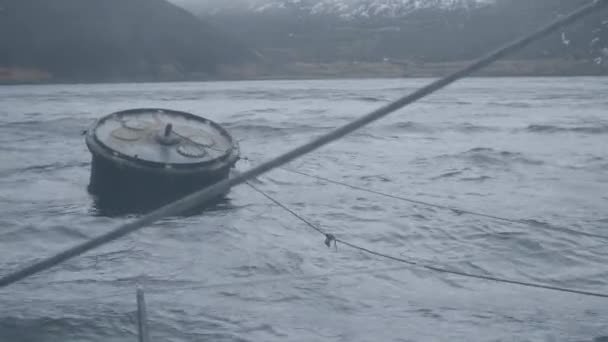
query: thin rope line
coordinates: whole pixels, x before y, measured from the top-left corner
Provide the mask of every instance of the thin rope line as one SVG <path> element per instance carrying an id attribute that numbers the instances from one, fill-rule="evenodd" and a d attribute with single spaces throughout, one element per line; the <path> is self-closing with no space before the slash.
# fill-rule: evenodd
<path id="1" fill-rule="evenodd" d="M 248 183 L 249 186 L 262 195 L 273 202 L 316 231 L 322 234 L 326 237 L 326 245 L 328 241 L 342 244 L 365 253 L 413 266 L 419 267 L 431 271 L 440 273 L 456 275 L 464 277 L 520 286 L 563 292 L 595 297 L 608 298 L 608 294 L 596 292 L 585 291 L 535 283 L 521 281 L 498 277 L 481 275 L 460 271 L 452 270 L 442 267 L 428 265 L 418 261 L 414 261 L 399 257 L 375 251 L 349 242 L 335 237 L 335 236 L 324 231 L 286 206 L 254 186 Z"/>
<path id="2" fill-rule="evenodd" d="M 441 262 L 449 265 L 467 262 L 477 262 L 500 259 L 507 257 L 503 255 L 495 255 L 487 258 L 462 259 L 450 260 L 446 262 L 435 260 L 428 260 L 429 263 L 436 263 Z M 575 246 L 577 247 L 572 247 L 560 249 L 555 249 L 532 252 L 520 254 L 517 256 L 530 256 L 565 252 L 570 251 L 581 250 L 582 246 Z M 596 244 L 589 246 L 583 247 L 588 250 L 590 249 L 594 249 L 607 246 L 605 242 L 600 244 Z M 295 216 L 299 214 L 292 212 L 289 208 L 283 207 L 282 203 L 277 203 L 274 199 L 267 197 L 267 198 L 291 213 Z M 449 238 L 465 243 L 466 241 L 452 236 L 446 233 L 445 235 Z M 485 234 L 494 235 L 499 235 L 504 232 L 494 231 L 491 230 Z M 308 225 L 315 229 L 318 228 L 308 221 Z M 392 197 L 392 195 L 383 193 L 378 193 L 378 194 Z M 521 224 L 527 225 L 526 221 L 522 221 Z M 259 190 L 256 190 L 259 192 L 266 197 L 264 193 Z M 373 189 L 368 192 L 376 193 Z M 310 175 L 310 177 L 317 178 L 319 177 Z M 368 189 L 362 188 L 363 191 L 368 191 Z M 339 184 L 342 185 L 351 186 L 348 184 Z M 324 180 L 321 176 L 320 180 Z M 252 184 L 247 183 L 252 187 Z M 450 209 L 453 210 L 460 210 L 458 209 Z M 401 256 L 405 253 L 404 251 Z"/>
<path id="3" fill-rule="evenodd" d="M 272 202 L 303 222 L 311 228 L 324 235 L 327 235 L 327 233 L 308 220 L 297 213 L 283 204 L 255 186 L 249 182 L 245 183 L 254 190 Z"/>
<path id="4" fill-rule="evenodd" d="M 401 197 L 376 191 L 347 184 L 325 178 L 307 174 L 298 171 L 285 168 L 280 168 L 282 169 L 291 172 L 297 173 L 305 176 L 319 179 L 325 181 L 354 188 L 354 189 L 401 200 Z M 526 257 L 530 256 L 557 253 L 580 250 L 583 248 L 581 246 L 561 249 L 555 249 L 540 251 L 525 253 L 518 255 Z M 477 216 L 496 218 L 499 217 L 482 214 L 478 214 L 474 212 L 438 205 L 406 199 L 406 201 L 410 201 L 416 203 L 449 210 L 462 212 Z M 486 258 L 460 259 L 447 261 L 447 265 L 467 262 L 477 262 L 493 260 L 504 258 L 506 256 L 498 255 Z M 606 243 L 602 243 L 583 247 L 588 250 L 607 246 Z M 503 221 L 512 221 L 519 224 L 532 226 L 532 224 L 525 221 L 520 221 L 504 218 Z M 285 207 L 271 198 L 269 199 L 291 213 L 295 215 L 290 209 Z M 306 221 L 306 224 L 316 229 L 312 223 Z M 496 235 L 502 232 L 487 232 L 492 235 Z M 442 261 L 426 261 L 433 263 Z M 403 256 L 405 252 L 400 254 Z M 265 197 L 267 196 L 263 193 L 262 193 Z M 295 217 L 302 218 L 297 216 Z"/>
<path id="5" fill-rule="evenodd" d="M 401 258 L 378 252 L 359 246 L 352 244 L 340 239 L 335 240 L 340 243 L 363 252 L 399 262 L 417 266 L 431 271 L 471 278 L 521 286 L 535 288 L 557 291 L 566 293 L 570 293 L 603 298 L 608 298 L 608 293 L 593 292 L 559 287 L 527 282 L 491 276 L 480 275 L 466 272 L 451 270 L 445 268 L 421 264 Z"/>
<path id="6" fill-rule="evenodd" d="M 326 233 L 311 222 L 289 208 L 261 190 L 248 182 L 247 184 L 256 191 L 303 222 L 310 227 L 322 234 L 326 236 Z M 539 255 L 564 252 L 576 250 L 580 250 L 582 247 L 571 247 L 573 248 L 557 249 L 526 253 L 523 254 L 523 256 L 528 256 Z M 452 260 L 448 261 L 448 264 L 453 264 L 465 262 L 475 262 L 493 260 L 502 258 L 505 256 L 493 256 L 495 257 L 483 258 L 468 259 Z M 606 246 L 606 243 L 599 244 L 590 246 L 583 247 L 586 249 L 591 249 L 598 248 Z M 316 178 L 314 175 L 310 177 Z M 382 192 L 378 194 L 384 195 Z M 298 174 L 300 172 L 294 171 Z M 361 189 L 365 191 L 367 189 Z M 370 191 L 375 193 L 373 190 Z M 348 184 L 343 184 L 348 186 Z"/>
<path id="7" fill-rule="evenodd" d="M 529 257 L 539 255 L 545 255 L 557 253 L 561 253 L 571 251 L 576 251 L 589 250 L 596 249 L 607 245 L 603 243 L 601 244 L 596 244 L 588 246 L 579 246 L 566 248 L 554 249 L 532 252 L 525 253 L 521 253 L 516 256 L 520 257 Z M 429 263 L 441 263 L 445 265 L 454 265 L 454 264 L 470 262 L 470 263 L 490 261 L 493 260 L 501 260 L 506 258 L 509 256 L 502 254 L 481 258 L 458 259 L 442 261 L 438 260 L 439 261 L 428 260 Z M 404 252 L 400 255 L 402 256 L 406 253 Z"/>
<path id="8" fill-rule="evenodd" d="M 394 195 L 338 181 L 323 177 L 288 168 L 282 167 L 280 169 L 293 173 L 330 183 L 373 194 L 402 201 L 425 206 L 435 208 L 452 211 L 457 214 L 465 214 L 473 216 L 482 217 L 505 222 L 533 227 L 538 227 L 542 229 L 557 231 L 565 233 L 608 240 L 608 236 L 605 235 L 583 232 L 568 228 L 555 226 L 547 224 L 536 224 L 527 220 L 521 220 L 508 218 L 495 215 L 476 212 L 428 202 L 416 200 L 402 196 Z"/>
<path id="9" fill-rule="evenodd" d="M 179 213 L 197 206 L 205 204 L 234 187 L 318 149 L 394 112 L 486 67 L 496 61 L 527 46 L 534 41 L 544 37 L 566 25 L 570 24 L 607 6 L 608 0 L 596 0 L 530 34 L 515 40 L 501 48 L 481 58 L 467 66 L 445 77 L 432 82 L 416 91 L 359 118 L 318 137 L 307 143 L 289 151 L 255 167 L 233 178 L 226 179 L 174 202 L 168 204 L 129 223 L 119 226 L 108 232 L 6 275 L 0 279 L 0 289 L 28 277 L 48 269 L 79 255 L 139 230 L 165 217 Z"/>

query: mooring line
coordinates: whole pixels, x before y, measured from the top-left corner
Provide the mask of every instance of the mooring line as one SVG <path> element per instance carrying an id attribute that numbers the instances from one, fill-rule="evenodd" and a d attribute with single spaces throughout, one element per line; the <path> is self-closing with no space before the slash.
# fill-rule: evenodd
<path id="1" fill-rule="evenodd" d="M 413 199 L 402 196 L 387 193 L 346 183 L 296 170 L 284 167 L 281 167 L 280 169 L 307 177 L 361 191 L 418 205 L 450 211 L 458 215 L 464 214 L 472 216 L 487 218 L 500 221 L 542 229 L 556 231 L 569 234 L 596 238 L 608 240 L 608 235 L 597 234 L 580 231 L 570 228 L 555 226 L 550 224 L 523 219 L 513 219 L 505 217 L 452 207 Z"/>
<path id="2" fill-rule="evenodd" d="M 251 188 L 316 231 L 325 236 L 325 243 L 329 248 L 333 242 L 335 244 L 339 243 L 359 251 L 372 255 L 420 268 L 439 273 L 450 274 L 463 277 L 521 286 L 577 294 L 581 295 L 608 298 L 608 293 L 603 293 L 586 291 L 541 284 L 498 277 L 482 275 L 460 271 L 447 269 L 446 267 L 432 266 L 412 258 L 408 259 L 380 252 L 354 244 L 336 237 L 335 235 L 328 233 L 274 198 L 250 183 L 247 183 Z"/>
<path id="3" fill-rule="evenodd" d="M 446 268 L 422 264 L 404 259 L 405 258 L 398 257 L 375 251 L 343 241 L 343 240 L 336 239 L 336 241 L 357 250 L 387 259 L 420 267 L 435 272 L 455 275 L 463 277 L 471 278 L 495 282 L 521 286 L 555 291 L 603 298 L 608 298 L 608 293 L 593 292 L 559 287 L 510 279 L 491 276 L 487 276 L 465 272 L 447 269 Z"/>
<path id="4" fill-rule="evenodd" d="M 79 255 L 139 230 L 167 216 L 174 215 L 197 206 L 205 204 L 234 187 L 318 149 L 394 112 L 486 67 L 494 62 L 527 46 L 533 42 L 550 34 L 557 30 L 599 10 L 608 6 L 608 0 L 595 0 L 590 3 L 538 30 L 514 41 L 459 70 L 447 76 L 432 82 L 416 91 L 359 118 L 318 137 L 307 143 L 278 156 L 233 178 L 227 179 L 164 206 L 129 223 L 121 225 L 106 233 L 30 265 L 10 273 L 0 278 L 0 289 L 28 277 L 48 269 Z"/>
<path id="5" fill-rule="evenodd" d="M 571 252 L 576 251 L 576 252 L 587 251 L 606 247 L 605 243 L 600 244 L 596 244 L 587 246 L 577 246 L 565 248 L 551 249 L 531 252 L 519 253 L 515 256 L 520 257 L 529 257 L 559 253 Z M 492 261 L 499 260 L 505 260 L 510 256 L 503 254 L 497 254 L 491 256 L 475 258 L 466 258 L 447 260 L 443 261 L 437 260 L 426 260 L 424 261 L 430 264 L 435 263 L 441 263 L 445 265 L 453 265 L 461 263 L 472 263 Z M 399 255 L 404 256 L 407 252 L 404 252 Z"/>

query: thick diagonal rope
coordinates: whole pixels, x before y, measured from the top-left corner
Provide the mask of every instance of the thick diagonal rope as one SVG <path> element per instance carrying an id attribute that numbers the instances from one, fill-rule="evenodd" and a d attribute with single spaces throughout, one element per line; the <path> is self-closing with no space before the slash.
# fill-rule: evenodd
<path id="1" fill-rule="evenodd" d="M 556 226 L 547 224 L 540 224 L 530 220 L 520 219 L 513 219 L 490 214 L 483 213 L 427 202 L 413 199 L 402 196 L 387 193 L 342 182 L 296 170 L 283 167 L 281 169 L 286 171 L 325 182 L 338 185 L 356 190 L 365 192 L 414 204 L 450 211 L 457 214 L 463 214 L 480 217 L 521 225 L 536 227 L 540 229 L 556 231 L 569 234 L 596 238 L 604 240 L 608 240 L 608 235 L 590 233 L 569 228 Z"/>
<path id="2" fill-rule="evenodd" d="M 417 261 L 380 252 L 354 244 L 336 237 L 332 234 L 327 233 L 323 230 L 282 203 L 250 183 L 247 183 L 251 188 L 278 206 L 298 219 L 311 228 L 325 236 L 326 244 L 329 246 L 331 242 L 335 242 L 365 253 L 416 267 L 439 273 L 455 275 L 463 277 L 489 281 L 506 284 L 549 290 L 595 297 L 608 298 L 608 293 L 593 292 L 566 288 L 542 284 L 516 280 L 498 277 L 475 274 L 461 271 L 453 270 L 438 266 L 434 266 L 426 264 L 421 261 Z"/>
<path id="3" fill-rule="evenodd" d="M 531 43 L 602 8 L 608 7 L 608 0 L 594 0 L 594 1 L 542 28 L 532 33 L 514 41 L 459 70 L 445 77 L 432 82 L 418 90 L 319 137 L 311 141 L 232 178 L 225 180 L 164 206 L 129 223 L 120 226 L 106 233 L 23 268 L 10 273 L 0 279 L 0 289 L 30 276 L 48 269 L 79 255 L 141 229 L 167 216 L 174 215 L 189 209 L 205 204 L 234 187 L 287 163 L 341 138 L 361 128 L 433 93 L 451 84 L 480 70 L 496 61 L 525 47 Z"/>

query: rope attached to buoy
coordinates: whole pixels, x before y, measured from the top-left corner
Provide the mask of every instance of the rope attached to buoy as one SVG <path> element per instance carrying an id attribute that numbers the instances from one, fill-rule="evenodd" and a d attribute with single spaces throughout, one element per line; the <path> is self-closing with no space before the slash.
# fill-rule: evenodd
<path id="1" fill-rule="evenodd" d="M 247 183 L 252 189 L 259 193 L 284 210 L 314 230 L 325 236 L 325 246 L 330 247 L 332 243 L 335 245 L 339 243 L 364 253 L 416 267 L 425 269 L 432 272 L 448 274 L 464 277 L 500 283 L 549 290 L 595 297 L 608 298 L 608 293 L 593 292 L 529 282 L 498 277 L 482 275 L 449 269 L 444 267 L 428 265 L 420 261 L 416 261 L 412 258 L 407 259 L 369 249 L 335 237 L 335 235 L 326 232 L 282 203 L 258 188 L 251 184 Z"/>
<path id="2" fill-rule="evenodd" d="M 277 168 L 318 149 L 394 112 L 486 67 L 496 61 L 523 48 L 563 27 L 579 20 L 608 6 L 608 0 L 595 0 L 590 3 L 544 27 L 532 33 L 514 41 L 459 70 L 447 76 L 432 82 L 416 91 L 359 118 L 347 124 L 318 137 L 307 143 L 274 158 L 233 178 L 225 180 L 164 206 L 129 223 L 121 225 L 106 233 L 30 265 L 9 273 L 0 279 L 0 288 L 5 287 L 28 277 L 46 270 L 77 256 L 139 230 L 165 217 L 179 213 L 207 203 L 235 186 L 240 185 L 273 169 Z"/>
<path id="3" fill-rule="evenodd" d="M 457 215 L 463 215 L 463 214 L 496 220 L 519 225 L 523 225 L 546 230 L 550 230 L 575 235 L 596 238 L 608 241 L 608 235 L 596 234 L 577 230 L 569 228 L 556 226 L 546 223 L 534 220 L 522 219 L 515 219 L 463 209 L 413 199 L 398 195 L 395 195 L 379 191 L 350 184 L 320 176 L 313 175 L 302 171 L 281 167 L 282 170 L 329 183 L 338 185 L 352 189 L 369 193 L 410 203 L 438 209 L 450 211 Z"/>

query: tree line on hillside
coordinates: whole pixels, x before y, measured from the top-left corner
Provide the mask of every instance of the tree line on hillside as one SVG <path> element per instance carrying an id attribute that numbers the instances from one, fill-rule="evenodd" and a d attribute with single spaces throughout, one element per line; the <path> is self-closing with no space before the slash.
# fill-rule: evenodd
<path id="1" fill-rule="evenodd" d="M 0 0 L 0 68 L 33 68 L 48 71 L 59 79 L 78 80 L 129 79 L 161 76 L 174 77 L 180 74 L 196 72 L 213 75 L 219 65 L 249 60 L 254 57 L 254 53 L 239 42 L 200 20 L 190 13 L 163 0 Z"/>

